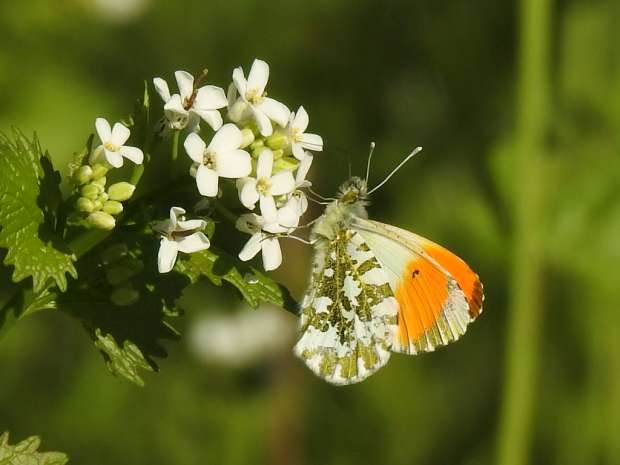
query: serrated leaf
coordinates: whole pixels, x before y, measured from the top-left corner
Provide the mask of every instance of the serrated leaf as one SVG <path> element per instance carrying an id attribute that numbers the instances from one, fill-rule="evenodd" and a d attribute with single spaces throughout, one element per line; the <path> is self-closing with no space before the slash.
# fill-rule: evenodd
<path id="1" fill-rule="evenodd" d="M 15 129 L 12 140 L 4 134 L 0 134 L 0 220 L 0 247 L 9 249 L 3 263 L 14 266 L 13 281 L 18 282 L 32 276 L 34 292 L 39 292 L 53 281 L 64 292 L 67 287 L 67 273 L 76 279 L 77 273 L 73 263 L 75 258 L 68 248 L 54 232 L 55 211 L 61 198 L 58 186 L 59 180 L 58 173 L 54 171 L 48 153 L 44 154 L 36 137 L 31 141 Z"/>
<path id="2" fill-rule="evenodd" d="M 191 282 L 188 278 L 177 273 L 159 274 L 156 265 L 157 248 L 153 237 L 118 231 L 118 237 L 124 240 L 127 257 L 144 262 L 144 269 L 120 286 L 129 284 L 140 293 L 138 300 L 126 306 L 115 305 L 110 297 L 115 287 L 107 281 L 112 277 L 118 277 L 119 273 L 110 273 L 110 267 L 122 266 L 122 258 L 116 263 L 104 263 L 103 257 L 109 258 L 105 252 L 113 245 L 108 243 L 94 249 L 79 262 L 78 269 L 83 279 L 58 298 L 57 304 L 60 309 L 79 319 L 101 353 L 108 368 L 116 376 L 120 376 L 138 385 L 145 384 L 140 374 L 143 370 L 158 371 L 158 365 L 153 358 L 166 358 L 167 352 L 160 341 L 165 340 L 177 340 L 180 334 L 167 320 L 180 314 L 175 311 L 176 303 L 183 290 Z"/>
<path id="3" fill-rule="evenodd" d="M 71 179 L 80 167 L 84 164 L 84 160 L 89 156 L 91 152 L 94 139 L 94 135 L 92 133 L 88 138 L 86 142 L 84 147 L 78 152 L 73 154 L 72 160 L 69 164 L 69 175 Z"/>
<path id="4" fill-rule="evenodd" d="M 194 282 L 204 276 L 214 284 L 220 287 L 225 281 L 237 288 L 243 298 L 251 307 L 256 308 L 263 302 L 275 304 L 295 314 L 297 313 L 297 305 L 287 289 L 268 276 L 254 268 L 246 265 L 239 261 L 234 259 L 224 252 L 213 247 L 206 250 L 186 255 L 177 260 L 175 270 L 187 276 Z"/>
<path id="5" fill-rule="evenodd" d="M 138 385 L 143 386 L 144 382 L 139 374 L 139 370 L 154 371 L 153 367 L 147 362 L 141 350 L 135 344 L 128 340 L 124 341 L 121 348 L 111 334 L 103 335 L 98 327 L 95 331 L 95 347 L 99 349 L 103 355 L 109 370 L 115 375 L 124 377 Z"/>
<path id="6" fill-rule="evenodd" d="M 66 454 L 58 452 L 37 452 L 41 442 L 39 437 L 35 436 L 30 437 L 13 446 L 9 445 L 9 433 L 5 432 L 0 437 L 0 465 L 64 465 L 68 462 L 68 458 Z"/>

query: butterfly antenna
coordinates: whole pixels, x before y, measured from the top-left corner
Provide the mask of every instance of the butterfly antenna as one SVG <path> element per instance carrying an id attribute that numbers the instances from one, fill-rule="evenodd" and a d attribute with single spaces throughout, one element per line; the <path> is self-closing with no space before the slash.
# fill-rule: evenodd
<path id="1" fill-rule="evenodd" d="M 365 180 L 367 185 L 369 178 L 369 174 L 371 163 L 372 156 L 375 148 L 375 142 L 371 142 L 370 145 L 369 155 L 368 157 L 366 175 Z"/>
<path id="2" fill-rule="evenodd" d="M 323 196 L 315 191 L 310 187 L 308 187 L 307 190 L 312 194 L 317 197 L 321 200 L 326 201 L 332 201 L 336 199 L 332 198 Z"/>
<path id="3" fill-rule="evenodd" d="M 402 166 L 421 151 L 423 147 L 417 147 L 394 169 L 387 176 L 384 180 L 368 192 L 367 194 L 370 195 L 384 185 Z"/>

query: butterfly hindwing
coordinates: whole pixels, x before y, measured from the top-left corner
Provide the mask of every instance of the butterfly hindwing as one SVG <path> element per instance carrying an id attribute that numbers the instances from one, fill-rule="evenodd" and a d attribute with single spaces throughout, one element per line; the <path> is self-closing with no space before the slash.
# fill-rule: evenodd
<path id="1" fill-rule="evenodd" d="M 397 329 L 398 305 L 388 281 L 388 277 L 374 254 L 359 233 L 351 229 L 340 229 L 332 240 L 325 240 L 316 247 L 314 269 L 309 288 L 302 302 L 301 325 L 301 335 L 294 351 L 317 375 L 334 384 L 349 384 L 361 381 L 373 373 L 387 362 Z"/>
<path id="2" fill-rule="evenodd" d="M 357 219 L 356 228 L 374 253 L 388 276 L 391 288 L 399 304 L 398 332 L 393 345 L 393 351 L 411 354 L 433 351 L 436 347 L 445 345 L 460 338 L 465 333 L 467 325 L 481 312 L 482 297 L 482 286 L 477 276 L 460 258 L 443 248 L 408 231 L 392 226 L 369 220 Z"/>

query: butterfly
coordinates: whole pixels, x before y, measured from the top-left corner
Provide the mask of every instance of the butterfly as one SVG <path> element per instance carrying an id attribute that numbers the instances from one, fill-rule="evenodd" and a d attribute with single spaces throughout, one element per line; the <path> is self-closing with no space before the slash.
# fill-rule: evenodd
<path id="1" fill-rule="evenodd" d="M 418 147 L 377 186 L 370 191 L 367 186 L 373 143 L 368 161 L 366 180 L 355 176 L 342 184 L 337 195 L 314 224 L 311 234 L 311 242 L 314 247 L 313 267 L 309 286 L 301 301 L 300 336 L 293 350 L 316 375 L 333 384 L 344 385 L 363 381 L 387 363 L 392 352 L 415 354 L 434 351 L 438 347 L 457 340 L 465 333 L 467 327 L 482 311 L 483 287 L 478 275 L 461 259 L 443 247 L 412 232 L 368 219 L 367 208 L 369 195 L 384 184 L 406 162 L 422 149 Z"/>

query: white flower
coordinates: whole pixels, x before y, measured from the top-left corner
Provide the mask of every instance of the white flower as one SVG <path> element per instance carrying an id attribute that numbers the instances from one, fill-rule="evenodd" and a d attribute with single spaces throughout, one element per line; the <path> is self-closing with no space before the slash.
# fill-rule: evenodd
<path id="1" fill-rule="evenodd" d="M 304 149 L 316 151 L 323 151 L 323 141 L 321 136 L 309 133 L 305 133 L 309 123 L 309 118 L 307 112 L 301 105 L 296 113 L 291 113 L 287 129 L 291 144 L 292 152 L 297 159 L 301 161 L 305 157 Z"/>
<path id="2" fill-rule="evenodd" d="M 263 217 L 255 214 L 244 214 L 239 217 L 236 224 L 237 229 L 252 235 L 238 255 L 241 261 L 247 261 L 256 256 L 258 252 L 262 252 L 262 258 L 264 269 L 268 271 L 277 269 L 282 264 L 282 255 L 280 245 L 277 237 L 264 231 L 273 233 L 286 232 L 286 229 L 282 228 L 275 224 L 270 225 L 266 223 Z"/>
<path id="3" fill-rule="evenodd" d="M 97 160 L 102 153 L 109 164 L 116 168 L 123 166 L 123 157 L 127 158 L 137 164 L 143 163 L 143 153 L 141 149 L 134 147 L 122 145 L 130 138 L 130 131 L 127 127 L 120 123 L 116 123 L 112 129 L 109 123 L 105 118 L 97 118 L 95 122 L 96 131 L 101 141 L 101 145 L 94 150 L 90 160 L 92 164 Z"/>
<path id="4" fill-rule="evenodd" d="M 203 220 L 184 220 L 185 209 L 178 207 L 172 207 L 170 210 L 170 219 L 161 222 L 154 228 L 162 234 L 158 256 L 158 268 L 160 273 L 166 273 L 172 270 L 179 252 L 188 253 L 192 253 L 210 248 L 210 242 L 207 236 L 199 230 L 204 228 L 207 223 Z"/>
<path id="5" fill-rule="evenodd" d="M 233 123 L 228 123 L 220 128 L 216 133 L 208 146 L 196 133 L 190 134 L 185 141 L 184 146 L 187 153 L 197 165 L 195 177 L 199 192 L 202 196 L 215 197 L 218 192 L 218 178 L 241 178 L 249 175 L 252 169 L 250 156 L 246 151 L 239 149 L 242 142 L 242 133 Z"/>
<path id="6" fill-rule="evenodd" d="M 295 181 L 295 190 L 290 194 L 288 199 L 284 206 L 278 209 L 277 219 L 277 223 L 282 226 L 291 229 L 296 228 L 299 224 L 300 218 L 306 211 L 308 207 L 308 201 L 305 193 L 301 189 L 311 186 L 311 183 L 305 179 L 313 160 L 313 156 L 309 152 L 305 152 L 304 158 L 301 161 L 297 169 Z"/>
<path id="7" fill-rule="evenodd" d="M 201 118 L 216 131 L 222 126 L 222 118 L 218 110 L 227 106 L 228 102 L 223 89 L 210 85 L 203 86 L 198 89 L 194 89 L 194 77 L 186 71 L 176 71 L 175 76 L 180 93 L 171 94 L 167 82 L 161 78 L 157 77 L 152 80 L 157 92 L 165 103 L 164 110 L 166 117 L 171 128 L 177 130 L 189 127 L 191 131 L 197 131 L 199 127 L 199 122 Z"/>
<path id="8" fill-rule="evenodd" d="M 255 59 L 249 73 L 246 81 L 242 67 L 236 68 L 233 72 L 233 81 L 242 101 L 246 103 L 253 115 L 257 123 L 260 133 L 264 136 L 268 136 L 273 133 L 272 120 L 284 128 L 289 120 L 290 111 L 285 105 L 271 98 L 266 97 L 265 88 L 267 84 L 269 76 L 269 67 L 267 63 L 261 60 Z"/>
<path id="9" fill-rule="evenodd" d="M 275 199 L 272 197 L 291 193 L 295 188 L 295 181 L 291 172 L 286 169 L 272 175 L 273 165 L 273 152 L 265 148 L 260 153 L 257 164 L 257 178 L 248 177 L 238 181 L 237 186 L 239 190 L 240 200 L 245 207 L 252 210 L 259 201 L 260 210 L 267 224 L 277 222 L 277 211 Z"/>

